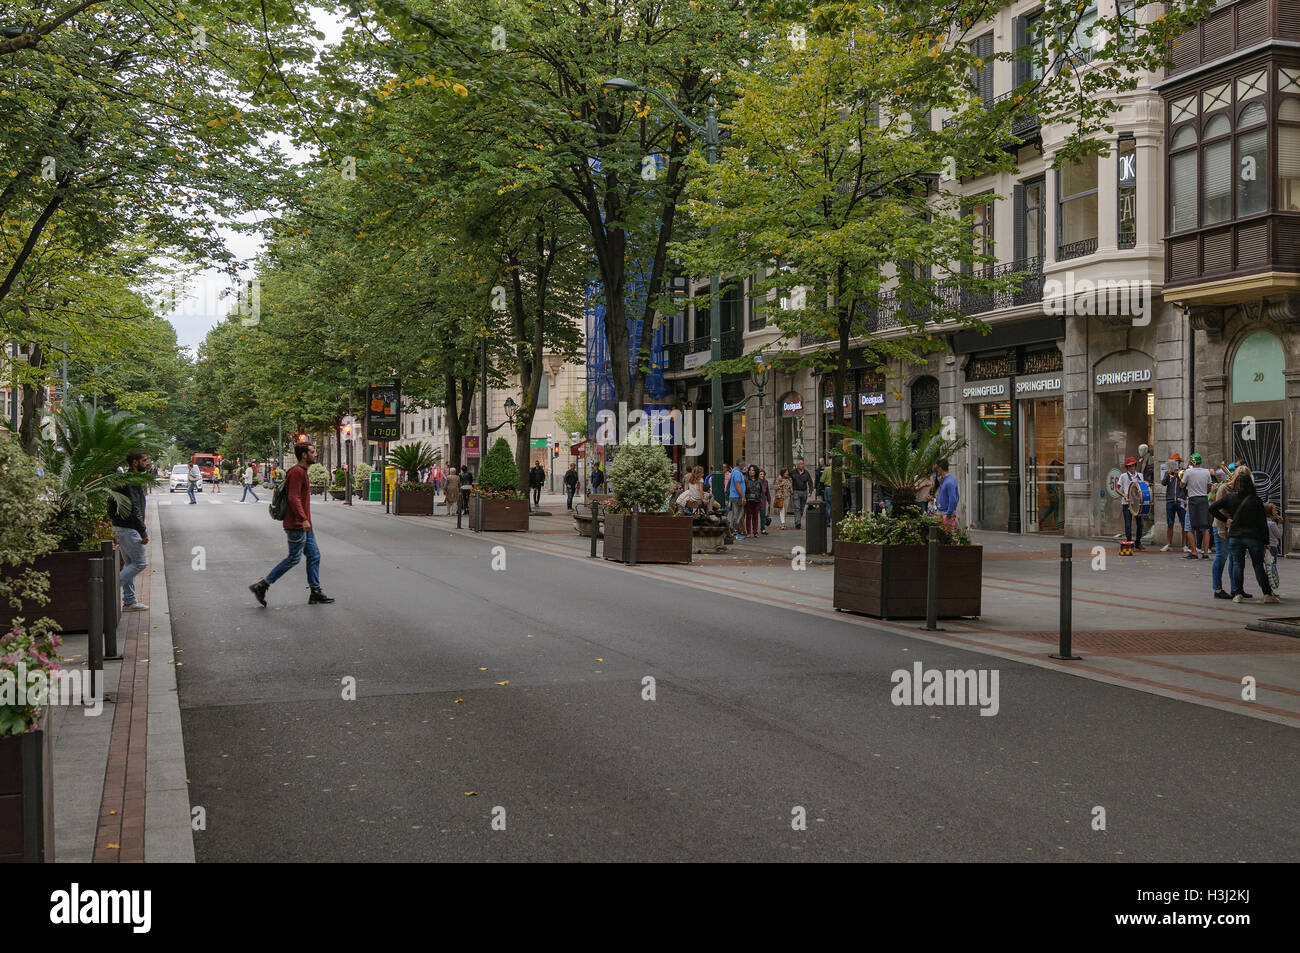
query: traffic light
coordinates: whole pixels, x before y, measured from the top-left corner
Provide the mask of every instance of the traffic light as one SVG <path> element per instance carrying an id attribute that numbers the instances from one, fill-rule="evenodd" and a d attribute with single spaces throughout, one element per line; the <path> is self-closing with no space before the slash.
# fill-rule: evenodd
<path id="1" fill-rule="evenodd" d="M 560 451 L 558 444 L 552 448 L 553 450 L 553 459 L 558 458 Z"/>
<path id="2" fill-rule="evenodd" d="M 350 438 L 352 434 L 352 425 L 348 424 L 349 425 L 344 425 L 343 432 L 344 437 Z"/>

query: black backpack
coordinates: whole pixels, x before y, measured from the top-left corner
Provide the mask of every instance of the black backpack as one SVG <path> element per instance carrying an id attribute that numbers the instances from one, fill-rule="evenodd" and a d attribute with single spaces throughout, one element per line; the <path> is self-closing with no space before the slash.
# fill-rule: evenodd
<path id="1" fill-rule="evenodd" d="M 287 517 L 289 510 L 287 495 L 287 478 L 280 483 L 274 492 L 271 502 L 268 507 L 270 515 L 273 520 L 282 522 Z"/>

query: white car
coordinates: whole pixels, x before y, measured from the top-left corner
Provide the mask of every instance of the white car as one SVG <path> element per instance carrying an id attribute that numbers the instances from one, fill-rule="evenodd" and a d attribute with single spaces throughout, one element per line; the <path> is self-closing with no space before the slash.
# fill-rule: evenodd
<path id="1" fill-rule="evenodd" d="M 184 464 L 176 464 L 172 469 L 169 478 L 169 492 L 173 493 L 178 491 L 187 492 L 189 483 L 188 476 L 189 470 L 189 466 Z M 195 486 L 197 492 L 202 492 L 203 488 L 203 483 L 201 479 Z"/>

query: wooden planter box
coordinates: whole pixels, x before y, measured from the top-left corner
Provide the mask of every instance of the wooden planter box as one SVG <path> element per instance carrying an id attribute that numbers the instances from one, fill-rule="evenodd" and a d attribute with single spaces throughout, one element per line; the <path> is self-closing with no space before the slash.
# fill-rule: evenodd
<path id="1" fill-rule="evenodd" d="M 47 716 L 38 730 L 20 735 L 0 737 L 0 862 L 54 863 L 54 826 L 52 780 L 53 772 L 52 737 Z"/>
<path id="2" fill-rule="evenodd" d="M 925 618 L 927 613 L 927 545 L 889 545 L 853 543 L 837 539 L 834 543 L 834 608 L 881 618 Z M 941 618 L 978 617 L 981 613 L 982 573 L 982 546 L 940 546 L 938 572 L 939 587 L 938 614 Z"/>
<path id="3" fill-rule="evenodd" d="M 691 517 L 642 513 L 637 515 L 636 563 L 692 563 L 693 521 Z M 612 513 L 604 516 L 604 559 L 627 563 L 631 559 L 631 515 Z"/>
<path id="4" fill-rule="evenodd" d="M 335 500 L 344 500 L 346 496 L 346 488 L 339 489 L 331 487 L 328 494 Z"/>
<path id="5" fill-rule="evenodd" d="M 402 515 L 432 516 L 434 511 L 434 502 L 435 494 L 429 492 L 409 491 L 404 494 L 399 488 L 395 493 L 395 515 Z"/>
<path id="6" fill-rule="evenodd" d="M 485 497 L 470 495 L 470 529 L 477 532 L 516 531 L 528 532 L 529 527 L 529 502 L 525 499 L 517 500 Z"/>
<path id="7" fill-rule="evenodd" d="M 72 551 L 52 553 L 34 560 L 32 567 L 39 571 L 49 573 L 49 600 L 43 607 L 26 601 L 20 610 L 14 611 L 7 604 L 0 604 L 0 628 L 9 627 L 16 616 L 31 620 L 46 617 L 53 619 L 63 633 L 88 632 L 90 623 L 89 559 L 101 557 L 102 551 Z M 112 545 L 113 558 L 106 564 L 104 586 L 104 623 L 106 631 L 116 631 L 121 613 L 120 573 L 123 561 L 121 551 Z"/>

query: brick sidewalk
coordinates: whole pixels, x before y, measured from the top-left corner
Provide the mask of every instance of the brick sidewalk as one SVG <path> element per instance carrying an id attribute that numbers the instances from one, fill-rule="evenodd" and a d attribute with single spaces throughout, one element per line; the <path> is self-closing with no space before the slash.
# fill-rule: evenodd
<path id="1" fill-rule="evenodd" d="M 118 632 L 119 644 L 123 657 L 120 678 L 115 693 L 114 718 L 93 860 L 97 863 L 144 862 L 145 800 L 147 753 L 148 684 L 149 678 L 148 637 L 150 612 L 123 612 Z M 137 600 L 149 604 L 151 572 L 144 571 L 135 580 Z M 148 548 L 155 548 L 152 539 Z"/>

